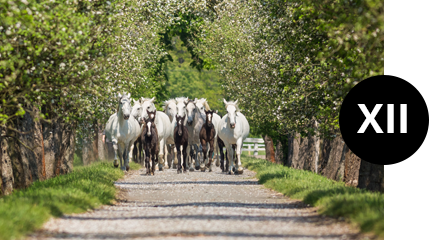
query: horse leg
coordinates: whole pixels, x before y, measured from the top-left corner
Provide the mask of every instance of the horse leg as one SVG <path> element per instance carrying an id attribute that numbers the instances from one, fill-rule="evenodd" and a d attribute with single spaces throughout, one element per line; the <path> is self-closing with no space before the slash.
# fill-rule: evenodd
<path id="1" fill-rule="evenodd" d="M 117 159 L 118 157 L 119 154 L 120 156 L 120 153 L 118 153 L 118 146 L 116 141 L 113 141 L 114 157 L 114 167 L 117 168 L 118 168 L 119 164 Z"/>
<path id="2" fill-rule="evenodd" d="M 160 147 L 159 145 L 160 150 L 159 155 L 159 161 L 160 159 L 159 163 L 158 161 L 159 171 L 163 171 L 164 163 L 164 156 L 165 144 L 165 140 L 163 137 L 160 141 Z"/>
<path id="3" fill-rule="evenodd" d="M 200 169 L 200 163 L 199 152 L 199 148 L 198 144 L 193 144 L 193 145 L 195 149 L 195 156 L 194 154 L 195 160 L 195 169 L 198 170 Z"/>
<path id="4" fill-rule="evenodd" d="M 233 152 L 234 152 L 232 148 L 232 145 L 229 143 L 225 143 L 227 151 L 227 161 L 228 167 L 229 167 L 227 171 L 228 171 L 229 174 L 233 174 L 234 173 L 233 170 L 234 165 L 233 156 Z"/>
<path id="5" fill-rule="evenodd" d="M 188 169 L 188 162 L 185 161 L 185 158 L 186 160 L 188 156 L 188 152 L 184 150 L 187 149 L 188 149 L 188 143 L 187 142 L 183 143 L 181 147 L 182 147 L 181 151 L 183 155 L 182 160 L 183 158 L 183 165 L 184 171 L 183 171 L 185 174 Z M 179 156 L 180 158 L 180 155 Z"/>
<path id="6" fill-rule="evenodd" d="M 192 145 L 190 144 L 188 144 L 186 148 L 187 158 L 187 167 L 189 167 L 189 171 L 193 171 L 195 170 L 193 166 L 192 157 L 193 154 L 190 152 L 194 150 L 190 149 L 192 148 Z"/>
<path id="7" fill-rule="evenodd" d="M 123 163 L 125 152 L 125 146 L 124 148 L 123 144 L 119 143 L 118 146 L 119 156 L 120 168 L 121 170 L 125 170 L 125 165 L 124 167 Z M 124 162 L 125 164 L 125 161 Z"/>
<path id="8" fill-rule="evenodd" d="M 207 157 L 207 143 L 205 139 L 203 138 L 200 139 L 200 140 L 202 147 L 203 155 L 203 159 L 201 169 L 202 172 L 204 172 L 206 167 L 205 165 L 205 161 Z"/>
<path id="9" fill-rule="evenodd" d="M 219 167 L 220 166 L 219 151 L 219 145 L 217 139 L 217 137 L 215 137 L 214 142 L 214 149 L 216 157 L 216 167 Z"/>
<path id="10" fill-rule="evenodd" d="M 173 155 L 171 153 L 172 149 L 171 144 L 166 144 L 167 161 L 167 163 L 166 167 L 167 165 L 170 169 L 172 166 L 172 159 Z"/>
<path id="11" fill-rule="evenodd" d="M 151 174 L 152 175 L 156 174 L 155 173 L 155 164 L 156 166 L 155 159 L 156 156 L 154 155 L 156 154 L 154 149 L 151 149 L 151 157 L 150 157 L 152 165 Z"/>
<path id="12" fill-rule="evenodd" d="M 209 163 L 208 161 L 209 172 L 213 171 L 212 170 L 212 162 L 213 158 L 212 155 L 214 151 L 214 140 L 212 139 L 213 140 L 209 141 L 210 148 L 209 153 Z"/>
<path id="13" fill-rule="evenodd" d="M 150 160 L 149 155 L 150 157 L 149 150 L 146 146 L 144 150 L 145 152 L 145 163 L 146 171 L 146 175 L 150 175 L 151 168 L 150 164 Z"/>
<path id="14" fill-rule="evenodd" d="M 174 150 L 174 164 L 176 164 L 177 166 L 178 162 L 178 157 L 177 156 L 178 152 L 177 149 L 179 148 L 173 148 Z M 180 146 L 179 147 L 180 149 Z"/>
<path id="15" fill-rule="evenodd" d="M 125 171 L 128 171 L 127 168 L 129 169 L 129 151 L 128 151 L 130 147 L 129 148 L 128 144 L 125 144 L 124 149 L 124 154 L 123 158 Z"/>
<path id="16" fill-rule="evenodd" d="M 126 170 L 129 171 L 130 167 L 129 165 L 130 161 L 132 161 L 136 162 L 136 159 L 132 158 L 132 154 L 134 150 L 134 148 L 136 148 L 133 143 L 130 143 L 130 146 L 128 147 L 127 156 Z"/>
<path id="17" fill-rule="evenodd" d="M 132 158 L 135 162 L 139 161 L 137 159 L 138 152 L 137 152 L 138 150 L 137 145 L 137 141 L 134 142 L 134 147 L 132 153 Z"/>
<path id="18" fill-rule="evenodd" d="M 128 157 L 131 161 L 135 160 L 134 155 L 133 157 L 134 147 L 134 142 L 131 142 L 129 147 L 125 149 L 129 149 L 128 152 L 129 157 Z"/>
<path id="19" fill-rule="evenodd" d="M 243 174 L 243 169 L 241 165 L 241 154 L 242 142 L 242 138 L 239 138 L 237 141 L 235 148 L 235 161 L 236 167 L 235 172 L 238 174 Z"/>
<path id="20" fill-rule="evenodd" d="M 136 158 L 139 164 L 142 164 L 142 160 L 141 158 L 142 156 L 141 149 L 142 151 L 141 147 L 141 143 L 139 140 L 136 145 L 137 153 L 137 154 Z"/>
<path id="21" fill-rule="evenodd" d="M 176 164 L 177 166 L 177 172 L 178 174 L 182 173 L 182 169 L 181 162 L 182 164 L 181 155 L 180 145 L 175 145 L 175 149 L 176 148 L 179 155 L 178 159 L 178 163 Z"/>

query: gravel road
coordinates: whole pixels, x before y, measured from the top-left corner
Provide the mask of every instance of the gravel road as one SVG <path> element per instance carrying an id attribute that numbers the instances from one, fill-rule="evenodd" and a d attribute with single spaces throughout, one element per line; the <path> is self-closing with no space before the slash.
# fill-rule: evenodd
<path id="1" fill-rule="evenodd" d="M 241 175 L 229 175 L 223 174 L 215 167 L 215 172 L 191 172 L 177 175 L 176 170 L 168 169 L 162 172 L 157 171 L 155 176 L 144 176 L 145 170 L 133 171 L 126 174 L 125 178 L 115 183 L 121 191 L 118 203 L 81 214 L 66 215 L 60 218 L 52 219 L 44 225 L 43 229 L 29 236 L 28 239 L 187 239 L 295 239 L 365 239 L 363 235 L 358 234 L 356 229 L 341 221 L 326 217 L 319 216 L 316 212 L 316 208 L 310 207 L 298 201 L 291 200 L 276 192 L 259 185 L 254 172 L 247 170 Z"/>

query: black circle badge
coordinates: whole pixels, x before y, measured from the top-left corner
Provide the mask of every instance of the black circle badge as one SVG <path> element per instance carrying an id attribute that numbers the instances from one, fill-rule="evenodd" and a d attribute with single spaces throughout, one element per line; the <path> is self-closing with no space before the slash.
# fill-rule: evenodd
<path id="1" fill-rule="evenodd" d="M 416 88 L 408 82 L 400 78 L 386 75 L 381 75 L 368 78 L 362 81 L 352 88 L 345 98 L 341 106 L 339 119 L 341 134 L 346 144 L 352 152 L 362 159 L 371 163 L 383 165 L 395 164 L 408 158 L 414 154 L 421 146 L 427 134 L 428 129 L 429 117 L 427 106 L 422 96 Z"/>

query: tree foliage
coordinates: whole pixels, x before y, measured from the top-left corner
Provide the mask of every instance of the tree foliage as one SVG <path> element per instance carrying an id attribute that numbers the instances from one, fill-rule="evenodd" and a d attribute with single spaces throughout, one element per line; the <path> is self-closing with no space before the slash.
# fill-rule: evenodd
<path id="1" fill-rule="evenodd" d="M 365 78 L 383 73 L 383 43 L 383 16 L 384 6 L 382 1 L 341 1 L 329 0 L 319 1 L 309 0 L 303 1 L 256 0 L 247 2 L 225 1 L 215 6 L 218 17 L 215 21 L 206 21 L 201 32 L 205 37 L 203 43 L 197 44 L 203 59 L 209 59 L 224 77 L 222 82 L 228 97 L 238 100 L 252 124 L 260 129 L 278 129 L 281 135 L 294 130 L 304 134 L 313 133 L 315 129 L 314 121 L 318 121 L 319 131 L 328 138 L 339 129 L 338 120 L 340 104 L 350 88 Z"/>
<path id="2" fill-rule="evenodd" d="M 253 126 L 261 133 L 276 132 L 281 136 L 291 131 L 297 131 L 305 134 L 314 132 L 316 120 L 322 135 L 329 136 L 338 130 L 338 119 L 340 104 L 350 88 L 365 78 L 383 73 L 384 36 L 383 19 L 384 6 L 382 1 L 372 0 L 343 1 L 333 0 L 292 0 L 208 1 L 190 0 L 180 1 L 170 0 L 150 1 L 128 0 L 122 1 L 64 0 L 56 1 L 0 0 L 0 95 L 1 99 L 0 126 L 7 126 L 34 105 L 41 109 L 53 109 L 54 113 L 68 121 L 79 121 L 83 130 L 85 125 L 91 125 L 95 119 L 105 121 L 116 107 L 114 94 L 119 91 L 131 92 L 133 97 L 156 97 L 160 101 L 170 96 L 168 87 L 176 83 L 168 83 L 168 62 L 174 60 L 170 54 L 174 48 L 173 39 L 177 35 L 191 55 L 189 65 L 206 74 L 203 69 L 215 70 L 222 76 L 219 81 L 228 100 L 238 99 L 241 107 Z M 42 111 L 41 118 L 49 118 L 51 113 Z"/>

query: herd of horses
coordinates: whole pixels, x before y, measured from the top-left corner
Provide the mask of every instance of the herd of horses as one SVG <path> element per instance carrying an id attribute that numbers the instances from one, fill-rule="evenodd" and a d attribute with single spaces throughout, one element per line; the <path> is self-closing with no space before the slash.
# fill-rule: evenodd
<path id="1" fill-rule="evenodd" d="M 142 149 L 144 153 L 144 162 L 147 175 L 154 175 L 157 163 L 161 172 L 163 168 L 176 167 L 178 173 L 197 170 L 205 171 L 207 169 L 212 172 L 213 158 L 216 154 L 216 166 L 220 166 L 223 172 L 231 174 L 243 174 L 240 155 L 243 142 L 249 134 L 250 128 L 247 120 L 238 107 L 237 101 L 233 102 L 224 101 L 227 114 L 222 117 L 210 109 L 207 100 L 203 98 L 192 100 L 186 97 L 171 99 L 164 102 L 164 112 L 156 110 L 154 102 L 156 98 L 141 98 L 131 104 L 130 94 L 118 94 L 118 107 L 116 113 L 110 116 L 105 129 L 106 138 L 112 142 L 114 151 L 114 166 L 128 171 L 130 158 L 137 162 L 142 163 Z M 200 144 L 202 146 L 203 158 L 201 162 L 198 156 L 198 151 Z M 223 151 L 224 146 L 226 150 L 226 160 Z"/>

